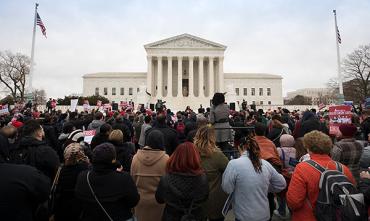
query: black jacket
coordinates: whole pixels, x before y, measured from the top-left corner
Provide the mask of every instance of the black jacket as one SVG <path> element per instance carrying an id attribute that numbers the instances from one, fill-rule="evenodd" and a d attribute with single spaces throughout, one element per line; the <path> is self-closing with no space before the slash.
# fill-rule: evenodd
<path id="1" fill-rule="evenodd" d="M 32 137 L 23 137 L 20 141 L 19 146 L 15 149 L 11 155 L 13 162 L 17 164 L 25 164 L 36 167 L 37 169 L 41 171 L 46 175 L 47 175 L 52 181 L 60 163 L 59 158 L 55 150 L 48 146 L 45 141 L 40 141 Z"/>
<path id="2" fill-rule="evenodd" d="M 147 130 L 145 134 L 146 134 L 146 136 L 153 130 L 158 130 L 162 132 L 164 136 L 164 142 L 165 150 L 168 155 L 171 155 L 175 150 L 179 143 L 178 140 L 178 135 L 177 131 L 171 128 L 166 125 L 157 124 L 152 128 Z"/>
<path id="3" fill-rule="evenodd" d="M 107 212 L 114 221 L 124 221 L 132 217 L 131 209 L 136 206 L 139 201 L 140 197 L 134 182 L 129 174 L 125 172 L 116 172 L 113 164 L 106 167 L 98 168 L 94 165 L 94 169 L 90 174 L 90 183 L 97 197 Z M 75 189 L 76 196 L 82 203 L 82 221 L 107 221 L 109 220 L 94 198 L 87 183 L 87 171 L 80 172 Z"/>
<path id="4" fill-rule="evenodd" d="M 54 215 L 56 221 L 76 221 L 78 220 L 82 210 L 82 208 L 79 202 L 75 196 L 75 187 L 79 173 L 83 171 L 88 169 L 88 164 L 78 164 L 76 165 L 63 166 L 60 173 L 59 180 L 55 193 L 55 202 L 54 211 L 55 217 Z"/>
<path id="5" fill-rule="evenodd" d="M 37 205 L 45 201 L 48 197 L 50 189 L 50 179 L 35 168 L 25 165 L 19 165 L 3 163 L 0 163 L 0 219 L 3 221 L 33 221 L 33 214 Z"/>
<path id="6" fill-rule="evenodd" d="M 368 205 L 366 206 L 370 206 L 370 180 L 368 179 L 361 179 L 358 185 L 358 190 L 364 194 L 366 204 Z"/>
<path id="7" fill-rule="evenodd" d="M 122 166 L 124 171 L 129 172 L 130 172 L 132 160 L 134 155 L 135 155 L 135 146 L 134 144 L 130 142 L 126 142 L 122 144 L 118 144 L 114 142 L 111 142 L 115 147 L 117 159 Z"/>
<path id="8" fill-rule="evenodd" d="M 97 146 L 103 143 L 108 142 L 109 135 L 101 133 L 98 133 L 92 138 L 90 146 L 92 151 L 96 146 Z"/>
<path id="9" fill-rule="evenodd" d="M 173 173 L 171 174 L 167 174 L 161 178 L 160 182 L 157 189 L 155 197 L 158 203 L 166 203 L 162 218 L 163 221 L 181 220 L 181 218 L 189 208 L 193 200 L 193 204 L 191 214 L 195 216 L 196 220 L 203 220 L 205 217 L 205 211 L 202 211 L 202 202 L 206 201 L 208 197 L 209 191 L 208 183 L 207 178 L 205 174 L 196 176 L 187 174 L 177 174 Z"/>

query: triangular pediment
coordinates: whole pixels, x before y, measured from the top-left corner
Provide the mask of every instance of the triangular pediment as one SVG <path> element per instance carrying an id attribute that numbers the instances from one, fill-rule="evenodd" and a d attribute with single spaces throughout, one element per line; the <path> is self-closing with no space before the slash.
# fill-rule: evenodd
<path id="1" fill-rule="evenodd" d="M 145 49 L 153 49 L 157 48 L 159 49 L 163 48 L 180 49 L 184 48 L 184 49 L 188 48 L 195 49 L 197 48 L 202 49 L 221 49 L 225 50 L 226 46 L 217 43 L 204 39 L 188 34 L 184 34 L 180 35 L 169 38 L 159 41 L 158 41 L 145 45 Z"/>

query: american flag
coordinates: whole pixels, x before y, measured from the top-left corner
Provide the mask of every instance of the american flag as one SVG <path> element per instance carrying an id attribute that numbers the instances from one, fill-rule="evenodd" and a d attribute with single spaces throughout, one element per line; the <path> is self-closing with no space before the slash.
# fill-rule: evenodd
<path id="1" fill-rule="evenodd" d="M 339 31 L 338 26 L 336 27 L 337 39 L 339 44 L 341 44 L 341 39 Z"/>
<path id="2" fill-rule="evenodd" d="M 46 29 L 38 13 L 37 14 L 37 18 L 36 23 L 39 27 L 40 26 L 42 32 L 45 37 L 46 37 Z"/>

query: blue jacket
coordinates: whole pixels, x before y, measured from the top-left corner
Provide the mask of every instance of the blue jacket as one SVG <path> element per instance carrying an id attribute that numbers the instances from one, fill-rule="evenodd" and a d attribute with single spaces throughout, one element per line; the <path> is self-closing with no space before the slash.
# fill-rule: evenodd
<path id="1" fill-rule="evenodd" d="M 239 220 L 262 221 L 269 220 L 270 216 L 269 208 L 269 204 L 267 196 L 268 192 L 279 192 L 286 188 L 286 183 L 284 177 L 280 174 L 266 161 L 262 159 L 262 172 L 258 173 L 255 171 L 252 163 L 248 156 L 248 152 L 244 152 L 240 158 L 230 161 L 223 175 L 222 183 L 222 187 L 225 192 L 229 194 L 234 192 L 234 196 L 232 200 L 235 217 Z"/>

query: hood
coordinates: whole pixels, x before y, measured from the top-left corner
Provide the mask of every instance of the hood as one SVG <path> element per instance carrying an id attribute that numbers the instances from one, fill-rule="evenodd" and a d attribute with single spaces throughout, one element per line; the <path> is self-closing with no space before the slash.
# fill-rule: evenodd
<path id="1" fill-rule="evenodd" d="M 37 146 L 46 145 L 46 142 L 44 141 L 40 141 L 32 137 L 28 136 L 21 138 L 19 145 L 19 148 L 25 148 L 31 146 Z"/>
<path id="2" fill-rule="evenodd" d="M 147 166 L 151 166 L 157 162 L 163 157 L 165 156 L 165 151 L 155 150 L 147 149 L 147 147 L 143 148 L 145 149 L 139 150 L 138 151 L 136 155 L 138 156 L 136 156 L 140 162 Z"/>
<path id="3" fill-rule="evenodd" d="M 96 129 L 100 127 L 100 126 L 104 124 L 105 123 L 99 120 L 93 120 L 91 123 L 91 127 L 94 129 Z"/>
<path id="4" fill-rule="evenodd" d="M 305 111 L 303 114 L 302 118 L 302 122 L 309 120 L 314 118 L 316 116 L 310 111 Z"/>

